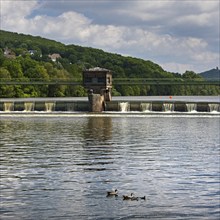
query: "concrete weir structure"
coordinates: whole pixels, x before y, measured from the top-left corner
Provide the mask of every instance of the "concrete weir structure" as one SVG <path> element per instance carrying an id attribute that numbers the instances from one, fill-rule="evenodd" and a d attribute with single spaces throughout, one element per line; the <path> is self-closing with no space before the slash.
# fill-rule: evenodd
<path id="1" fill-rule="evenodd" d="M 151 113 L 155 112 L 159 113 L 168 112 L 174 113 L 195 112 L 215 112 L 220 113 L 220 105 L 219 98 L 217 97 L 210 99 L 210 98 L 199 100 L 196 96 L 192 101 L 192 98 L 187 97 L 185 100 L 181 97 L 177 97 L 170 100 L 169 98 L 159 97 L 154 98 L 148 97 L 114 97 L 114 100 L 106 102 L 104 100 L 104 96 L 97 94 L 89 94 L 89 102 L 87 97 L 79 98 L 30 98 L 0 99 L 0 112 L 3 113 L 21 112 L 26 113 L 42 112 L 46 113 L 57 112 L 92 112 L 113 112 L 130 112 Z"/>
<path id="2" fill-rule="evenodd" d="M 204 112 L 220 112 L 220 103 L 216 102 L 196 102 L 176 101 L 158 101 L 154 100 L 156 101 L 122 101 L 124 102 L 115 101 L 107 102 L 106 105 L 106 111 L 110 111 L 129 112 L 146 112 L 144 113 L 153 112 Z"/>

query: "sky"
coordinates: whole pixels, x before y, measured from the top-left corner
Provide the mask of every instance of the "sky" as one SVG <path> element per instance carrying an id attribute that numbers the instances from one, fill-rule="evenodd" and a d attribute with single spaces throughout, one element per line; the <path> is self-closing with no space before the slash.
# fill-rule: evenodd
<path id="1" fill-rule="evenodd" d="M 171 72 L 183 73 L 187 70 L 198 73 L 218 67 L 219 67 L 220 51 L 219 39 L 220 37 L 220 0 L 0 0 L 0 29 L 3 30 L 43 37 L 51 39 L 67 44 L 72 44 L 101 49 L 105 51 L 152 61 L 158 64 L 164 69 Z"/>

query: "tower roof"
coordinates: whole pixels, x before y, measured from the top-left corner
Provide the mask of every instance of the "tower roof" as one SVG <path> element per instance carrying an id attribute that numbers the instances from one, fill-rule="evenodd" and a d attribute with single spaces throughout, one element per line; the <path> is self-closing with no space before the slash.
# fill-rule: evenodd
<path id="1" fill-rule="evenodd" d="M 109 72 L 110 70 L 104 68 L 98 67 L 93 67 L 95 68 L 91 68 L 84 70 L 87 71 L 105 71 Z"/>

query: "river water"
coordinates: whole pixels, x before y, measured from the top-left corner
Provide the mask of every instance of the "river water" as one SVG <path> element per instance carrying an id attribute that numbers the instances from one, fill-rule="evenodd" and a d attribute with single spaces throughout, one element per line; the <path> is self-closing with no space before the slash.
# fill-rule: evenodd
<path id="1" fill-rule="evenodd" d="M 200 219 L 220 219 L 220 159 L 219 155 L 220 137 L 219 133 L 220 121 L 220 116 L 174 115 L 131 116 L 120 114 L 114 115 L 99 114 L 75 116 L 71 115 L 63 117 L 56 115 L 41 115 L 28 117 L 16 116 L 5 116 L 0 118 L 0 155 L 1 159 L 0 166 L 1 177 L 0 182 L 0 219 L 23 219 L 53 219 L 57 220 L 64 219 L 171 219 Z M 141 199 L 137 201 L 123 200 L 121 195 L 133 193 L 137 196 L 146 196 L 146 200 Z M 118 197 L 106 197 L 106 192 L 112 189 L 118 189 Z"/>

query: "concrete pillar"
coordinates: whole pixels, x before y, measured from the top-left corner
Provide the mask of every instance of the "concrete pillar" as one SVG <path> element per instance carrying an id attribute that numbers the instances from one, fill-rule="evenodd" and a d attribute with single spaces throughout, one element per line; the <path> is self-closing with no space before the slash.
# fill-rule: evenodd
<path id="1" fill-rule="evenodd" d="M 104 97 L 105 101 L 111 101 L 112 99 L 111 95 L 111 91 L 108 89 L 106 89 L 104 93 Z"/>
<path id="2" fill-rule="evenodd" d="M 89 104 L 89 111 L 92 112 L 101 112 L 105 110 L 105 106 L 104 95 L 97 94 L 91 93 L 88 94 Z"/>

